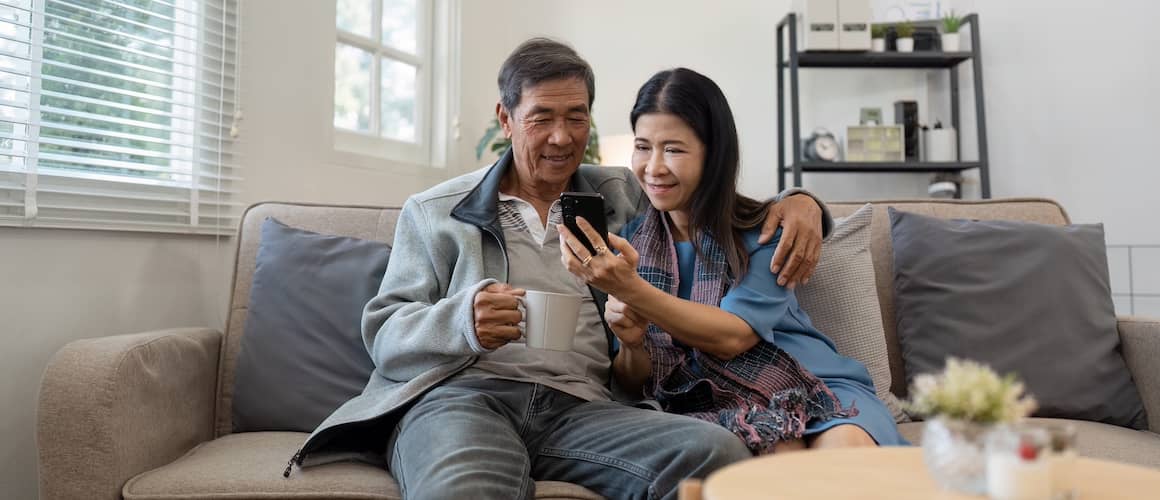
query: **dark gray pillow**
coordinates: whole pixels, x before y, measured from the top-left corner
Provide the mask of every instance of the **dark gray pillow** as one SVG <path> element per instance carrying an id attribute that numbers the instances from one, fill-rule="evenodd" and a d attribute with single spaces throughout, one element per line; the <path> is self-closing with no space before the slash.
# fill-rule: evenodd
<path id="1" fill-rule="evenodd" d="M 1101 224 L 1056 226 L 1024 222 L 948 220 L 889 209 L 894 256 L 894 286 L 898 335 L 908 378 L 942 369 L 948 356 L 978 360 L 991 366 L 999 373 L 1017 373 L 1040 404 L 1036 416 L 1081 419 L 1141 429 L 1146 428 L 1146 416 L 1139 394 L 1122 357 L 1110 289 L 1103 229 Z"/>
<path id="2" fill-rule="evenodd" d="M 245 329 L 237 362 L 233 403 L 233 427 L 236 432 L 274 430 L 310 432 L 345 401 L 361 393 L 374 367 L 361 338 L 361 317 L 364 306 L 378 292 L 391 249 L 384 243 L 345 237 L 331 236 L 289 227 L 268 217 L 262 224 Z"/>

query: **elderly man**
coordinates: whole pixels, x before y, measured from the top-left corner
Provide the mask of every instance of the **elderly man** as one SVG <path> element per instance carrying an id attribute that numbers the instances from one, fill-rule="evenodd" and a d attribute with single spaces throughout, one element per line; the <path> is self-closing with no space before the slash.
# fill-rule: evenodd
<path id="1" fill-rule="evenodd" d="M 587 140 L 595 86 L 591 67 L 569 47 L 544 38 L 525 41 L 507 59 L 500 70 L 497 115 L 513 147 L 490 168 L 449 180 L 407 200 L 399 219 L 390 262 L 378 295 L 365 307 L 363 336 L 376 368 L 364 393 L 342 406 L 313 433 L 286 469 L 353 457 L 380 458 L 394 475 L 405 498 L 533 498 L 535 480 L 567 481 L 581 485 L 610 498 L 673 498 L 680 479 L 704 476 L 717 468 L 750 456 L 744 444 L 724 428 L 690 418 L 612 402 L 609 374 L 616 346 L 601 316 L 605 297 L 572 276 L 560 263 L 558 199 L 563 191 L 597 192 L 604 196 L 609 229 L 615 232 L 649 202 L 627 169 L 580 166 Z M 525 288 L 583 296 L 573 351 L 563 352 L 529 348 L 520 340 L 518 298 Z M 793 196 L 774 205 L 769 233 L 781 222 L 788 265 L 782 275 L 790 282 L 808 275 L 819 251 L 825 212 L 810 196 Z"/>

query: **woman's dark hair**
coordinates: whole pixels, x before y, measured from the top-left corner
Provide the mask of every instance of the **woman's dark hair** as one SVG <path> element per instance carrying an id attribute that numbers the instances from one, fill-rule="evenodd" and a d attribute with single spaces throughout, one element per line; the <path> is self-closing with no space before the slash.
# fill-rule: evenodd
<path id="1" fill-rule="evenodd" d="M 737 193 L 736 186 L 739 170 L 739 140 L 734 119 L 726 98 L 720 88 L 708 77 L 687 68 L 676 68 L 657 73 L 641 87 L 630 115 L 631 124 L 634 131 L 639 117 L 652 113 L 665 113 L 675 115 L 691 127 L 705 148 L 703 169 L 701 179 L 690 200 L 690 227 L 707 233 L 723 248 L 733 279 L 740 279 L 747 270 L 748 257 L 742 237 L 743 232 L 759 226 L 764 220 L 768 203 L 755 200 Z M 699 255 L 704 255 L 696 236 L 690 237 Z"/>
<path id="2" fill-rule="evenodd" d="M 550 80 L 575 78 L 584 82 L 588 92 L 588 105 L 591 110 L 595 96 L 594 74 L 589 64 L 572 48 L 560 42 L 546 38 L 539 37 L 530 39 L 520 44 L 508 57 L 501 66 L 498 78 L 498 85 L 503 107 L 512 113 L 522 100 L 522 89 Z"/>

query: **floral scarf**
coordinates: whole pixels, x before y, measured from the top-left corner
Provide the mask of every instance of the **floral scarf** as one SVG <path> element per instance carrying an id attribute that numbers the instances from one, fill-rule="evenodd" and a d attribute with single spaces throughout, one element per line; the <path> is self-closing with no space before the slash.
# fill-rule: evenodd
<path id="1" fill-rule="evenodd" d="M 856 408 L 842 409 L 838 400 L 822 381 L 801 366 L 793 357 L 777 346 L 765 340 L 727 362 L 680 343 L 655 324 L 649 323 L 645 345 L 652 359 L 652 374 L 645 386 L 645 395 L 658 401 L 665 411 L 683 414 L 721 425 L 740 437 L 750 450 L 757 455 L 771 453 L 778 442 L 801 438 L 809 422 L 816 419 L 823 421 L 856 415 Z M 632 236 L 631 243 L 639 253 L 638 272 L 644 279 L 662 291 L 678 295 L 678 262 L 674 244 L 663 214 L 650 207 L 639 228 Z M 723 249 L 707 234 L 700 234 L 700 253 L 694 268 L 694 280 L 690 300 L 702 304 L 718 306 L 728 289 L 728 266 Z"/>

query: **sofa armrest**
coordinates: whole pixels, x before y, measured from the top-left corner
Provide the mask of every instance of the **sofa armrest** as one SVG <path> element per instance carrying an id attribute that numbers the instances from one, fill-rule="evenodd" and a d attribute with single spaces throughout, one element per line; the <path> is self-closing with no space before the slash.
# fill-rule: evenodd
<path id="1" fill-rule="evenodd" d="M 1148 427 L 1153 432 L 1160 432 L 1160 318 L 1153 318 L 1120 316 L 1118 320 L 1118 329 L 1122 347 L 1122 352 L 1128 368 L 1131 373 L 1141 397 L 1148 416 Z"/>
<path id="2" fill-rule="evenodd" d="M 185 328 L 73 341 L 59 350 L 48 363 L 40 389 L 37 417 L 37 438 L 40 499 L 86 498 L 99 499 L 120 499 L 122 485 L 135 475 L 173 461 L 199 443 L 212 439 L 221 333 L 211 328 Z"/>

